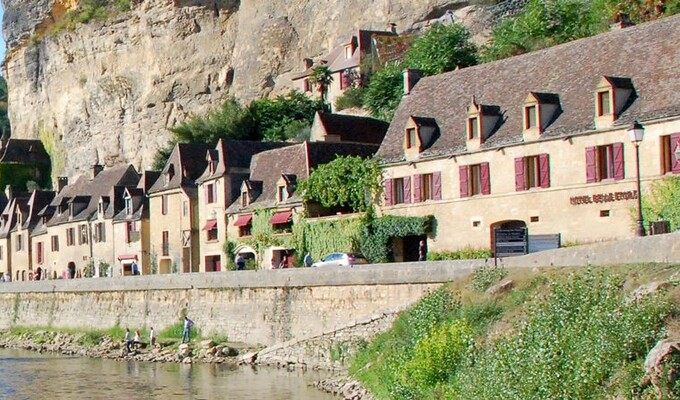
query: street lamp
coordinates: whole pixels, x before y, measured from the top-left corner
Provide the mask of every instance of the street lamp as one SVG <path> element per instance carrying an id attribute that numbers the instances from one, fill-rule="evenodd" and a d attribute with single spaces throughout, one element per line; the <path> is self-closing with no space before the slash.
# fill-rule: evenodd
<path id="1" fill-rule="evenodd" d="M 637 198 L 637 219 L 636 236 L 645 236 L 645 230 L 642 217 L 642 204 L 641 199 L 642 195 L 641 190 L 639 154 L 639 147 L 644 135 L 644 127 L 636 120 L 627 132 L 630 140 L 635 147 L 636 170 Z"/>

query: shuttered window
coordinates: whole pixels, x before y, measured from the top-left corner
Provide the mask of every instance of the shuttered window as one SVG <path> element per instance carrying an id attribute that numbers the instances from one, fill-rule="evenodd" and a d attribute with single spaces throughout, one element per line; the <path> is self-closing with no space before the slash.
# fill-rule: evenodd
<path id="1" fill-rule="evenodd" d="M 490 194 L 490 177 L 489 162 L 478 164 L 459 167 L 460 187 L 460 193 L 461 197 L 468 197 L 476 195 L 486 195 Z"/>
<path id="2" fill-rule="evenodd" d="M 587 183 L 598 182 L 607 179 L 621 180 L 624 179 L 623 143 L 615 143 L 607 145 L 590 147 L 586 148 L 586 179 Z"/>
<path id="3" fill-rule="evenodd" d="M 397 178 L 393 180 L 393 200 L 394 204 L 400 204 L 404 203 L 404 179 L 402 178 Z"/>
<path id="4" fill-rule="evenodd" d="M 550 187 L 550 179 L 549 154 L 541 154 L 539 155 L 516 158 L 515 161 L 515 187 L 516 191 L 522 191 L 534 188 L 546 188 Z"/>
<path id="5" fill-rule="evenodd" d="M 384 185 L 384 190 L 385 204 L 389 206 L 394 204 L 393 199 L 393 179 L 386 179 Z"/>

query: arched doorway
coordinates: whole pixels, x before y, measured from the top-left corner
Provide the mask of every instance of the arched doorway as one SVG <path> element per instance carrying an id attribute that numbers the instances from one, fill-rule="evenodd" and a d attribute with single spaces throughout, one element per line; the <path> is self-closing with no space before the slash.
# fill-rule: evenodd
<path id="1" fill-rule="evenodd" d="M 239 255 L 245 259 L 246 263 L 246 269 L 254 263 L 254 268 L 258 269 L 259 258 L 255 250 L 250 246 L 241 245 L 237 247 L 234 251 L 234 255 L 235 257 Z"/>
<path id="2" fill-rule="evenodd" d="M 68 279 L 74 279 L 76 275 L 76 267 L 74 262 L 72 261 L 68 263 Z"/>
<path id="3" fill-rule="evenodd" d="M 495 222 L 490 225 L 490 248 L 493 256 L 495 257 L 497 253 L 495 246 L 496 242 L 496 236 L 495 238 L 496 229 L 510 230 L 521 229 L 526 229 L 527 227 L 526 222 L 521 220 L 505 220 Z M 525 234 L 528 236 L 528 232 Z M 526 240 L 528 240 L 527 236 Z"/>

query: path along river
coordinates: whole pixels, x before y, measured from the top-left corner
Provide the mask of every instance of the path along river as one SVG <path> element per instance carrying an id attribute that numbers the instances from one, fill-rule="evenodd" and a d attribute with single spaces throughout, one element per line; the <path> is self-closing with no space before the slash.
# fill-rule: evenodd
<path id="1" fill-rule="evenodd" d="M 271 368 L 230 367 L 225 365 L 205 364 L 192 365 L 131 362 L 40 354 L 21 350 L 0 349 L 0 400 L 58 400 L 63 399 L 86 400 L 144 400 L 148 399 L 217 400 L 223 399 L 254 400 L 334 400 L 338 398 L 307 386 L 311 381 L 327 377 L 314 372 L 290 371 Z"/>

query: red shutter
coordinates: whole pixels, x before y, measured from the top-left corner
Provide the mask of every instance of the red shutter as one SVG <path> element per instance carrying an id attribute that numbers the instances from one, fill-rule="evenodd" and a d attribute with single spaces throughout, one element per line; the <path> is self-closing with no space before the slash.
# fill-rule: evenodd
<path id="1" fill-rule="evenodd" d="M 487 162 L 480 164 L 480 168 L 481 188 L 482 195 L 486 195 L 490 194 L 490 184 L 489 163 Z"/>
<path id="2" fill-rule="evenodd" d="M 525 181 L 525 174 L 524 157 L 515 158 L 515 191 L 522 191 L 526 190 Z"/>
<path id="3" fill-rule="evenodd" d="M 619 142 L 612 145 L 613 149 L 614 167 L 614 180 L 620 180 L 624 179 L 624 170 L 623 147 L 623 143 Z"/>
<path id="4" fill-rule="evenodd" d="M 670 140 L 670 146 L 671 168 L 672 173 L 680 173 L 680 159 L 676 157 L 676 151 L 680 145 L 680 133 L 671 135 Z"/>
<path id="5" fill-rule="evenodd" d="M 433 178 L 433 192 L 434 190 L 433 200 L 441 200 L 442 198 L 441 177 L 441 172 L 435 172 L 432 174 Z"/>
<path id="6" fill-rule="evenodd" d="M 414 191 L 414 203 L 422 202 L 421 197 L 421 186 L 422 176 L 420 175 L 414 175 Z"/>
<path id="7" fill-rule="evenodd" d="M 403 178 L 403 186 L 404 194 L 403 192 L 404 203 L 411 203 L 411 177 L 407 176 Z"/>
<path id="8" fill-rule="evenodd" d="M 393 180 L 391 179 L 386 179 L 384 182 L 385 187 L 384 185 L 385 204 L 388 206 L 393 205 Z"/>
<path id="9" fill-rule="evenodd" d="M 586 179 L 587 183 L 592 183 L 597 181 L 597 156 L 596 158 L 597 150 L 597 146 L 587 147 L 585 155 L 586 155 Z"/>
<path id="10" fill-rule="evenodd" d="M 540 188 L 550 188 L 550 170 L 549 155 L 545 153 L 539 155 L 539 162 L 540 184 Z"/>
<path id="11" fill-rule="evenodd" d="M 464 198 L 469 196 L 468 187 L 468 166 L 460 166 L 459 169 L 459 174 L 460 194 L 460 198 Z"/>

